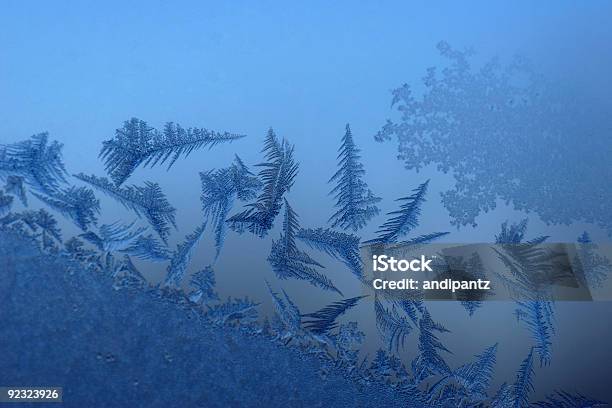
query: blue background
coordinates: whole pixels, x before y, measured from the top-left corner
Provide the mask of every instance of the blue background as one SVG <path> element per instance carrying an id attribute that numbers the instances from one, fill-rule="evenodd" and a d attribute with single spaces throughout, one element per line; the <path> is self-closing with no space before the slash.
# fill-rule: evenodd
<path id="1" fill-rule="evenodd" d="M 317 227 L 327 220 L 333 205 L 326 182 L 336 169 L 336 151 L 346 123 L 350 123 L 362 154 L 370 188 L 383 198 L 382 213 L 362 233 L 368 238 L 395 205 L 392 200 L 403 195 L 431 176 L 433 183 L 418 232 L 452 230 L 451 242 L 490 242 L 504 219 L 519 220 L 524 215 L 504 206 L 478 218 L 479 227 L 454 229 L 437 193 L 450 187 L 452 179 L 429 168 L 418 174 L 407 171 L 396 157 L 396 143 L 375 144 L 373 137 L 388 117 L 393 117 L 390 90 L 406 82 L 419 88 L 425 69 L 441 62 L 435 44 L 444 39 L 457 48 L 474 47 L 478 62 L 497 54 L 504 59 L 516 53 L 528 56 L 543 73 L 587 90 L 605 106 L 609 106 L 612 25 L 608 24 L 612 9 L 610 2 L 403 2 L 310 2 L 288 6 L 283 2 L 38 2 L 2 1 L 0 13 L 0 142 L 9 144 L 44 130 L 65 144 L 64 156 L 70 172 L 103 173 L 102 161 L 95 159 L 103 140 L 109 139 L 125 119 L 135 116 L 160 129 L 165 121 L 247 134 L 248 138 L 179 160 L 169 173 L 164 168 L 138 169 L 130 181 L 158 180 L 178 212 L 179 232 L 172 237 L 172 247 L 201 222 L 199 171 L 227 166 L 236 151 L 249 165 L 259 162 L 263 137 L 269 126 L 295 144 L 301 172 L 289 197 L 304 227 Z M 559 331 L 554 341 L 553 365 L 536 371 L 536 397 L 562 386 L 612 401 L 607 385 L 612 369 L 601 364 L 610 360 L 609 303 L 558 304 Z M 511 304 L 487 304 L 476 318 L 468 321 L 456 305 L 436 304 L 431 311 L 452 331 L 453 367 L 494 342 L 500 341 L 496 383 L 511 381 L 529 341 L 524 329 L 515 324 Z M 215 269 L 221 293 L 254 296 L 269 302 L 263 281 L 273 276 L 265 260 L 271 243 L 229 233 L 227 246 Z M 546 226 L 532 215 L 529 236 L 545 233 L 557 240 L 574 240 L 586 227 L 597 240 L 608 239 L 606 233 L 588 225 Z M 285 286 L 307 312 L 336 299 L 331 295 L 291 281 Z M 103 200 L 102 222 L 130 221 L 133 216 L 109 200 Z M 347 318 L 363 320 L 364 330 L 374 335 L 372 304 L 353 309 Z M 360 285 L 345 272 L 331 269 L 330 275 L 345 292 L 358 291 Z M 213 252 L 209 241 L 194 257 L 195 266 L 209 263 Z M 158 279 L 163 270 L 149 270 L 150 277 Z"/>

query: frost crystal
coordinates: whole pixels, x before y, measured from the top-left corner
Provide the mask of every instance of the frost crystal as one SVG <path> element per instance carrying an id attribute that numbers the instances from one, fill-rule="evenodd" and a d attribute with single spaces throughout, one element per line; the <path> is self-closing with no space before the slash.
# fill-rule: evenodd
<path id="1" fill-rule="evenodd" d="M 258 175 L 263 184 L 263 189 L 256 202 L 248 205 L 248 209 L 229 218 L 230 227 L 241 233 L 245 228 L 260 237 L 264 237 L 272 227 L 274 220 L 281 210 L 284 194 L 291 189 L 298 170 L 298 165 L 293 158 L 294 147 L 285 140 L 279 141 L 273 130 L 269 129 L 263 150 L 267 162 L 256 165 L 263 168 Z"/>
<path id="2" fill-rule="evenodd" d="M 339 152 L 339 168 L 329 181 L 338 183 L 329 194 L 334 195 L 337 210 L 329 219 L 333 227 L 339 227 L 356 231 L 365 226 L 368 221 L 380 212 L 376 205 L 381 199 L 373 195 L 363 179 L 365 171 L 360 161 L 359 150 L 355 144 L 348 123 L 346 129 Z"/>
<path id="3" fill-rule="evenodd" d="M 407 84 L 393 91 L 392 104 L 398 108 L 399 121 L 388 121 L 375 137 L 380 141 L 397 138 L 399 157 L 409 169 L 418 169 L 434 163 L 441 171 L 452 173 L 456 182 L 454 188 L 443 193 L 442 200 L 456 225 L 476 224 L 477 215 L 495 208 L 497 198 L 514 205 L 515 209 L 536 212 L 546 222 L 567 224 L 576 220 L 597 223 L 612 233 L 612 191 L 604 180 L 612 180 L 612 167 L 608 164 L 612 153 L 612 145 L 609 141 L 610 116 L 605 109 L 596 109 L 597 101 L 568 89 L 566 85 L 545 80 L 523 59 L 517 58 L 505 66 L 494 58 L 478 69 L 472 68 L 470 51 L 457 51 L 443 41 L 438 46 L 439 53 L 450 62 L 444 69 L 430 68 L 424 78 L 424 92 L 417 96 Z"/>
<path id="4" fill-rule="evenodd" d="M 166 242 L 170 231 L 168 224 L 175 226 L 175 217 L 176 209 L 170 205 L 158 183 L 146 182 L 144 187 L 136 186 L 118 187 L 110 183 L 105 177 L 88 176 L 81 173 L 74 176 L 89 184 L 102 192 L 118 201 L 125 207 L 135 212 L 139 217 L 144 216 L 165 243 Z"/>
<path id="5" fill-rule="evenodd" d="M 106 171 L 117 186 L 121 185 L 134 171 L 140 165 L 151 167 L 168 162 L 168 170 L 181 156 L 186 157 L 193 151 L 207 146 L 212 147 L 220 143 L 233 141 L 245 136 L 225 132 L 219 133 L 204 129 L 192 128 L 184 129 L 180 125 L 170 122 L 165 125 L 162 133 L 151 127 L 145 122 L 136 118 L 124 122 L 123 128 L 116 130 L 115 138 L 103 142 L 103 147 L 99 155 L 105 162 Z"/>

